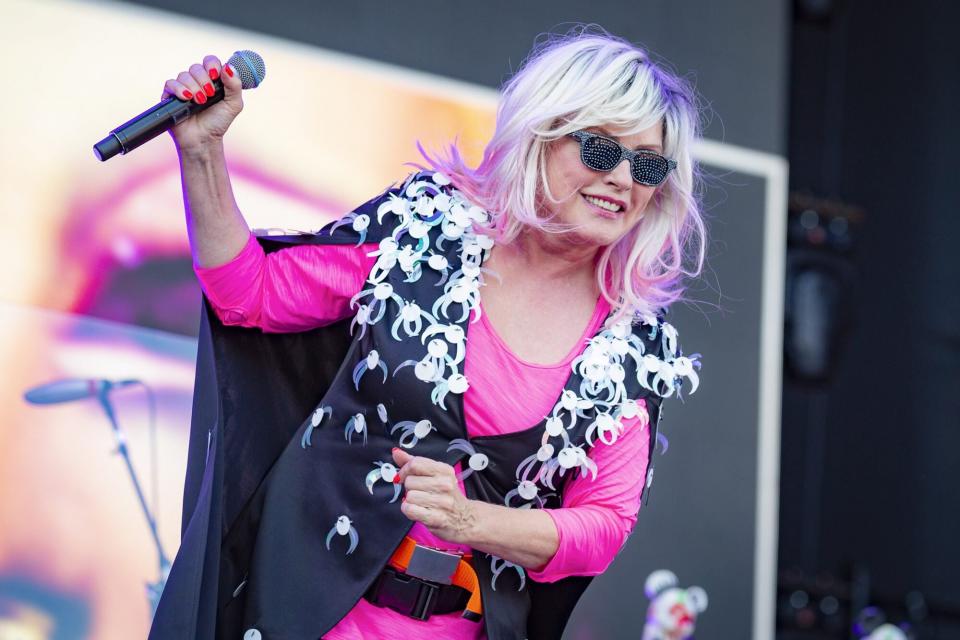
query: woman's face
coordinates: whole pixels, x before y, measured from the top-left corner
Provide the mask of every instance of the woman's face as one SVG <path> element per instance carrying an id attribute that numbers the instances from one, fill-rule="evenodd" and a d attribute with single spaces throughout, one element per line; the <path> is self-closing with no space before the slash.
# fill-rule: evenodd
<path id="1" fill-rule="evenodd" d="M 546 175 L 549 188 L 557 203 L 544 198 L 544 207 L 554 215 L 553 222 L 576 227 L 574 231 L 564 234 L 565 238 L 578 244 L 590 244 L 599 247 L 614 243 L 630 231 L 640 220 L 657 187 L 642 185 L 632 179 L 629 161 L 623 160 L 613 171 L 605 172 L 595 171 L 584 165 L 580 158 L 580 144 L 576 139 L 566 136 L 549 144 L 546 157 Z M 627 135 L 617 128 L 606 126 L 588 128 L 587 131 L 601 134 L 615 140 L 628 149 L 649 149 L 662 154 L 662 124 L 658 124 L 639 133 Z"/>

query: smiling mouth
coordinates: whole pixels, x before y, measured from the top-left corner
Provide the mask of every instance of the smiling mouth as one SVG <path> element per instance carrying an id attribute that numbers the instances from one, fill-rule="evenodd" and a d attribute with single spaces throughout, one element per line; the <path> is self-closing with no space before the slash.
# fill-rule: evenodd
<path id="1" fill-rule="evenodd" d="M 613 214 L 618 213 L 623 209 L 620 205 L 603 199 L 588 195 L 582 194 L 583 198 L 590 204 L 604 211 Z"/>

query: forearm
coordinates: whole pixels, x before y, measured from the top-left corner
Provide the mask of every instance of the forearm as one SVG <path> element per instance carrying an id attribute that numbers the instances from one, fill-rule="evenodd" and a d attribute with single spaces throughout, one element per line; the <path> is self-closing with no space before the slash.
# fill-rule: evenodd
<path id="1" fill-rule="evenodd" d="M 178 149 L 188 235 L 195 265 L 202 267 L 211 267 L 225 264 L 240 253 L 249 238 L 249 228 L 235 200 L 227 169 L 222 139 L 195 149 Z"/>
<path id="2" fill-rule="evenodd" d="M 541 569 L 552 559 L 559 546 L 559 535 L 553 520 L 547 513 L 537 509 L 515 509 L 476 500 L 469 500 L 471 516 L 460 542 L 480 551 L 495 555 L 512 563 L 531 570 Z"/>

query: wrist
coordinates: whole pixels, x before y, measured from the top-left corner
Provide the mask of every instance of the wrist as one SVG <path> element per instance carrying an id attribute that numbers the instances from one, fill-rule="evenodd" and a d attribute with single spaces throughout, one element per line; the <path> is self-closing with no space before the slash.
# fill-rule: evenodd
<path id="1" fill-rule="evenodd" d="M 223 154 L 223 142 L 222 138 L 213 138 L 199 143 L 183 144 L 177 143 L 176 147 L 181 160 L 204 160 L 211 159 L 215 154 Z"/>
<path id="2" fill-rule="evenodd" d="M 469 546 L 474 546 L 479 543 L 482 544 L 484 532 L 488 514 L 488 504 L 482 501 L 472 499 L 468 499 L 465 504 L 464 509 L 464 515 L 462 519 L 462 525 L 459 538 L 456 542 Z"/>

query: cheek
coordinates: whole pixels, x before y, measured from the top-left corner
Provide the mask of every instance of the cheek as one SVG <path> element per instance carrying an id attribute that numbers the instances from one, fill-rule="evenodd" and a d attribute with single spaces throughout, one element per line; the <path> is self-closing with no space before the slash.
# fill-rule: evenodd
<path id="1" fill-rule="evenodd" d="M 552 194 L 559 199 L 564 199 L 583 187 L 589 180 L 592 172 L 581 163 L 578 155 L 557 152 L 548 156 L 546 170 L 547 182 Z"/>
<path id="2" fill-rule="evenodd" d="M 656 189 L 653 187 L 649 187 L 641 185 L 636 185 L 633 190 L 632 198 L 635 210 L 639 213 L 643 213 L 652 202 L 653 202 L 656 195 Z"/>

